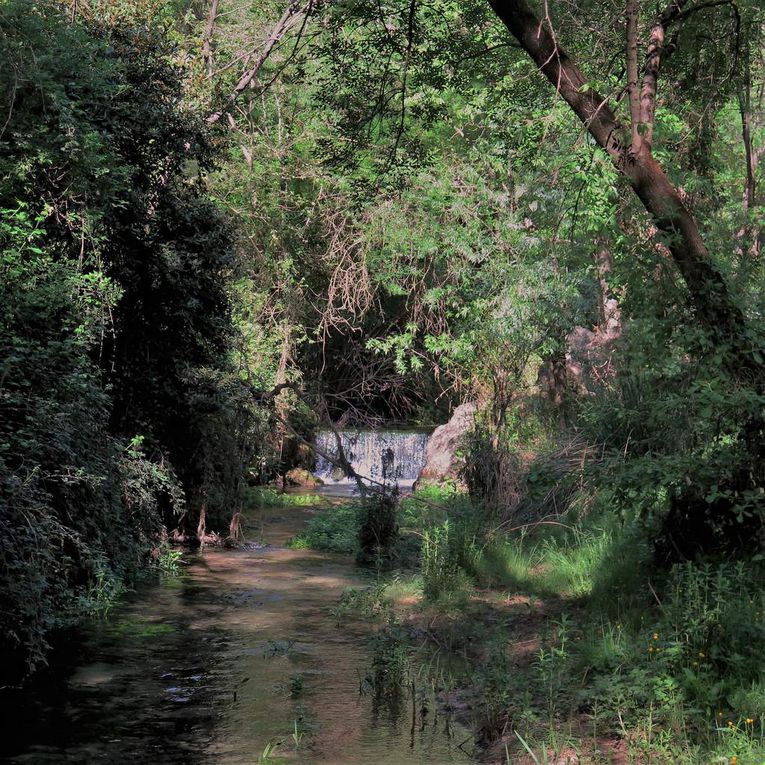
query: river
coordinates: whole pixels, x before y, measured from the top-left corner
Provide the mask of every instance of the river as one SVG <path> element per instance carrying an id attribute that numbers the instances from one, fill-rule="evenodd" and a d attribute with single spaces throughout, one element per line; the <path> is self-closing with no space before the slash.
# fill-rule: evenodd
<path id="1" fill-rule="evenodd" d="M 238 550 L 210 549 L 185 555 L 182 574 L 130 594 L 105 617 L 89 620 L 56 652 L 54 672 L 44 673 L 24 691 L 4 699 L 0 761 L 16 763 L 257 763 L 435 765 L 470 762 L 471 736 L 434 703 L 426 713 L 409 696 L 387 710 L 365 688 L 363 679 L 370 665 L 369 626 L 331 614 L 344 588 L 363 585 L 352 562 L 341 556 L 287 548 L 285 543 L 303 524 L 314 508 L 274 508 L 255 511 L 264 547 Z"/>

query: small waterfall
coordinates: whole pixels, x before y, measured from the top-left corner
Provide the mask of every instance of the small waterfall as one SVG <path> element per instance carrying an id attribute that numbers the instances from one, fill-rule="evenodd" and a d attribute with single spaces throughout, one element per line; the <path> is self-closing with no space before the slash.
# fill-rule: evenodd
<path id="1" fill-rule="evenodd" d="M 425 453 L 429 433 L 414 431 L 348 430 L 339 432 L 344 453 L 354 470 L 360 475 L 382 483 L 397 484 L 403 487 L 410 487 L 417 478 L 425 462 Z M 328 484 L 353 484 L 354 480 L 347 477 L 329 461 L 317 454 L 315 474 Z M 327 430 L 317 432 L 315 443 L 318 450 L 333 456 L 338 453 L 334 432 Z"/>

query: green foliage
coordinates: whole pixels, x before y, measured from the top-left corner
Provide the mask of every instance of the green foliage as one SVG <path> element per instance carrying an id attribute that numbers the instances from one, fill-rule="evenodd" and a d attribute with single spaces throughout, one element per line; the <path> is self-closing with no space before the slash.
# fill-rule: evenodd
<path id="1" fill-rule="evenodd" d="M 131 23 L 102 23 L 89 13 L 72 22 L 55 3 L 4 2 L 0 16 L 0 89 L 3 93 L 0 139 L 0 542 L 0 610 L 3 614 L 0 640 L 10 681 L 43 664 L 50 630 L 74 621 L 83 611 L 104 610 L 147 564 L 173 568 L 175 563 L 159 544 L 164 528 L 184 521 L 194 529 L 200 504 L 207 506 L 208 524 L 225 525 L 238 498 L 253 420 L 248 390 L 228 362 L 232 331 L 226 285 L 232 267 L 229 226 L 206 196 L 201 174 L 212 166 L 213 152 L 200 115 L 182 101 L 183 72 L 171 62 L 172 50 L 161 28 Z"/>
<path id="2" fill-rule="evenodd" d="M 382 626 L 371 638 L 371 667 L 365 678 L 366 687 L 371 687 L 376 704 L 386 703 L 392 713 L 401 701 L 409 667 L 409 654 L 405 633 L 392 617 L 388 623 Z"/>
<path id="3" fill-rule="evenodd" d="M 454 488 L 447 485 L 426 484 L 411 495 L 402 495 L 399 504 L 399 522 L 403 528 L 418 529 L 439 523 L 444 520 L 448 515 L 463 512 L 468 512 L 467 508 L 470 507 L 470 500 L 463 494 L 457 493 Z"/>
<path id="4" fill-rule="evenodd" d="M 397 515 L 398 498 L 396 493 L 374 492 L 363 497 L 360 504 L 360 521 L 358 531 L 358 546 L 356 558 L 357 562 L 362 565 L 375 565 L 378 569 L 382 566 L 390 563 L 394 555 L 394 549 L 399 539 L 399 529 Z"/>
<path id="5" fill-rule="evenodd" d="M 461 537 L 452 524 L 448 520 L 439 526 L 435 526 L 424 531 L 421 552 L 421 565 L 423 581 L 423 594 L 427 599 L 435 601 L 458 593 L 465 585 L 465 576 L 460 564 L 464 551 L 465 540 Z"/>
<path id="6" fill-rule="evenodd" d="M 288 493 L 264 487 L 256 487 L 248 490 L 247 495 L 247 500 L 249 505 L 255 507 L 309 507 L 322 503 L 323 499 L 320 495 L 315 494 L 293 493 Z"/>
<path id="7" fill-rule="evenodd" d="M 133 576 L 155 545 L 162 518 L 156 513 L 159 497 L 180 510 L 183 500 L 171 469 L 145 457 L 136 438 L 126 448 L 108 432 L 109 401 L 96 369 L 88 357 L 88 333 L 75 332 L 83 318 L 78 298 L 82 276 L 66 262 L 57 261 L 45 243 L 41 217 L 31 217 L 23 207 L 5 211 L 0 230 L 3 255 L 0 283 L 0 408 L 0 528 L 0 609 L 6 616 L 0 640 L 7 655 L 9 671 L 32 670 L 44 662 L 47 632 L 77 617 L 78 611 L 103 610 L 120 591 L 122 578 Z"/>
<path id="8" fill-rule="evenodd" d="M 301 533 L 290 540 L 290 546 L 296 549 L 309 548 L 350 555 L 356 553 L 358 546 L 359 531 L 361 526 L 358 504 L 354 503 L 346 504 L 333 504 L 319 511 L 319 513 L 310 519 Z"/>
<path id="9" fill-rule="evenodd" d="M 600 713 L 636 726 L 650 708 L 654 722 L 671 728 L 679 724 L 690 727 L 710 750 L 741 733 L 751 746 L 759 741 L 763 699 L 761 694 L 762 668 L 758 658 L 765 644 L 760 593 L 762 573 L 758 564 L 687 564 L 674 568 L 662 592 L 661 607 L 650 612 L 623 611 L 620 620 L 588 625 L 572 657 L 574 670 L 592 673 L 591 683 L 580 695 L 600 699 Z"/>
<path id="10" fill-rule="evenodd" d="M 339 626 L 350 615 L 380 621 L 384 620 L 391 615 L 392 602 L 387 593 L 389 582 L 379 582 L 366 588 L 348 588 L 343 592 L 337 605 L 332 610 L 333 615 L 337 620 Z"/>

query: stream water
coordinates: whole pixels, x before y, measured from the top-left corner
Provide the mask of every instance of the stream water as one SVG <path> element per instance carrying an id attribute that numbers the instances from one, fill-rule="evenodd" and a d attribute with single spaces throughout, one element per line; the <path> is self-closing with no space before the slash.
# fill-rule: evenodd
<path id="1" fill-rule="evenodd" d="M 0 761 L 16 763 L 241 763 L 276 762 L 391 765 L 465 763 L 472 761 L 459 745 L 469 749 L 471 736 L 436 708 L 421 719 L 412 701 L 401 703 L 401 712 L 383 709 L 359 689 L 371 660 L 367 627 L 339 624 L 331 612 L 344 588 L 361 584 L 351 561 L 341 557 L 285 547 L 285 541 L 301 527 L 312 508 L 261 510 L 262 535 L 267 547 L 244 550 L 209 549 L 186 556 L 184 574 L 134 593 L 106 617 L 90 621 L 56 655 L 56 672 L 46 674 L 24 691 L 4 695 L 0 727 Z M 277 744 L 268 760 L 268 744 Z"/>

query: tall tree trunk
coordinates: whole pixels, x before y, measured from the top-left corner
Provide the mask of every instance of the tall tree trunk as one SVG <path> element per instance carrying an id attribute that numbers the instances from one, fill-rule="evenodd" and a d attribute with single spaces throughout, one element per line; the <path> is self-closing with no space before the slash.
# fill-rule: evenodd
<path id="1" fill-rule="evenodd" d="M 642 141 L 634 147 L 631 132 L 617 118 L 606 98 L 595 91 L 565 50 L 559 45 L 547 21 L 539 19 L 525 0 L 489 0 L 492 7 L 510 32 L 582 122 L 595 140 L 608 154 L 616 168 L 627 180 L 666 238 L 666 244 L 686 284 L 698 318 L 716 342 L 732 343 L 731 366 L 740 371 L 761 373 L 763 366 L 760 355 L 748 345 L 744 313 L 731 297 L 726 281 L 712 260 L 693 217 L 651 152 L 650 143 Z M 654 61 L 654 76 L 658 69 L 658 61 Z"/>
<path id="2" fill-rule="evenodd" d="M 215 28 L 215 22 L 218 14 L 219 0 L 212 0 L 210 7 L 203 41 L 202 52 L 203 62 L 209 77 L 213 72 L 212 45 L 212 40 Z"/>
<path id="3" fill-rule="evenodd" d="M 737 89 L 737 94 L 741 123 L 741 135 L 745 158 L 745 181 L 742 197 L 742 208 L 747 220 L 739 233 L 742 243 L 748 246 L 748 254 L 753 257 L 759 257 L 761 246 L 761 231 L 752 219 L 752 212 L 758 204 L 757 183 L 757 175 L 759 164 L 765 151 L 765 144 L 756 147 L 754 136 L 761 131 L 765 117 L 763 113 L 763 99 L 765 84 L 760 85 L 757 98 L 753 98 L 752 65 L 752 52 L 750 40 L 753 33 L 751 27 L 744 31 L 744 43 L 742 57 L 744 61 L 741 81 Z"/>
<path id="4" fill-rule="evenodd" d="M 290 410 L 290 403 L 287 382 L 287 371 L 290 363 L 292 352 L 292 326 L 287 322 L 283 329 L 282 347 L 279 364 L 275 377 L 276 387 L 285 386 L 275 397 L 275 410 L 277 417 L 277 435 L 279 439 L 279 452 L 280 460 L 279 469 L 282 481 L 282 488 L 286 487 L 286 474 L 293 467 L 296 455 L 297 443 L 292 433 L 286 426 L 289 420 Z"/>
<path id="5" fill-rule="evenodd" d="M 738 90 L 738 98 L 742 127 L 742 140 L 745 154 L 746 176 L 743 198 L 743 211 L 749 211 L 754 207 L 756 195 L 756 172 L 755 157 L 752 140 L 751 82 L 748 64 L 744 80 Z"/>

